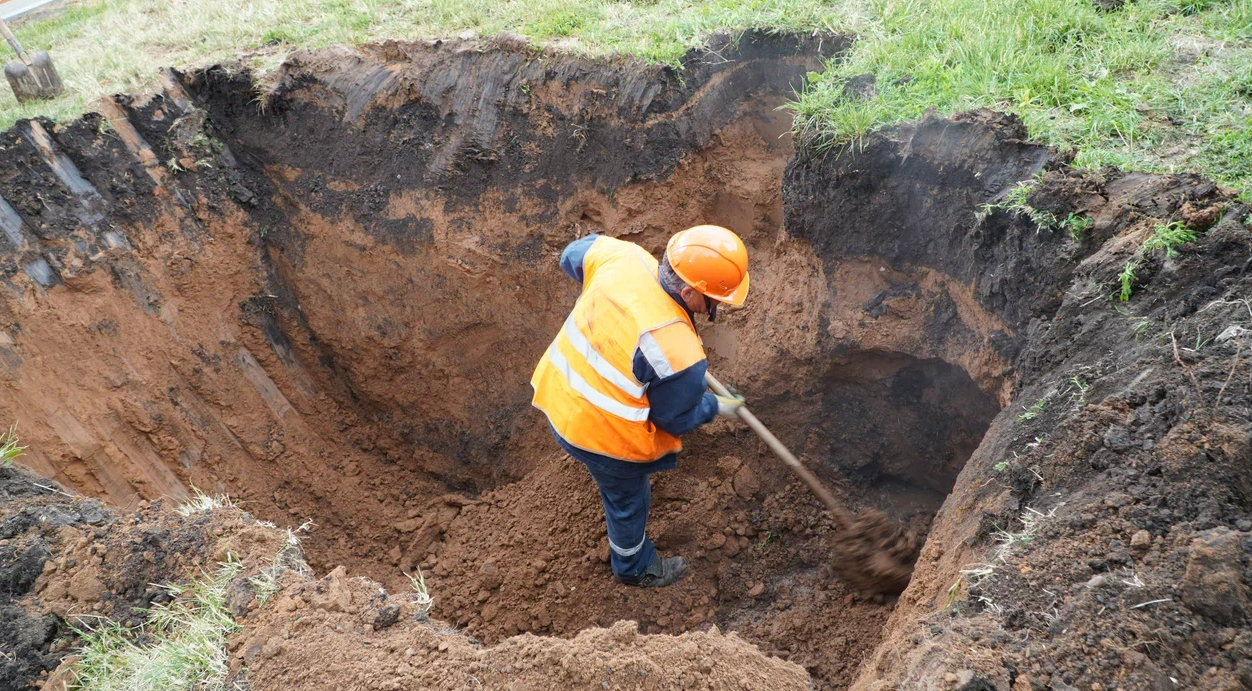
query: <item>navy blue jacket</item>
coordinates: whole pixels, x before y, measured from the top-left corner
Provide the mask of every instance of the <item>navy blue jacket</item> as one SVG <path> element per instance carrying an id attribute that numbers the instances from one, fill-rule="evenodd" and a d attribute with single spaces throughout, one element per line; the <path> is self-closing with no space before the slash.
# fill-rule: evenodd
<path id="1" fill-rule="evenodd" d="M 715 396 L 708 392 L 704 378 L 708 360 L 702 360 L 691 366 L 664 378 L 658 377 L 654 369 L 640 350 L 635 350 L 632 369 L 636 380 L 646 385 L 650 410 L 649 418 L 657 427 L 674 436 L 680 436 L 714 419 L 717 413 L 717 401 Z M 603 473 L 617 477 L 630 478 L 677 467 L 677 456 L 674 452 L 650 463 L 629 462 L 586 451 L 572 446 L 552 430 L 560 446 L 573 457 Z M 560 262 L 563 272 L 581 284 L 584 278 L 583 259 L 598 235 L 592 234 L 574 241 L 563 250 Z M 665 291 L 686 311 L 686 306 L 679 295 Z"/>

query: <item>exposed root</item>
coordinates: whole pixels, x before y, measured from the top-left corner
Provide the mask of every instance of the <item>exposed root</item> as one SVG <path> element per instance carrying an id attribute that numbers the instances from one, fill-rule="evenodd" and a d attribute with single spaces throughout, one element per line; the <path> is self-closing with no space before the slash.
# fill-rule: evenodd
<path id="1" fill-rule="evenodd" d="M 1192 370 L 1185 364 L 1181 358 L 1175 334 L 1172 330 L 1169 334 L 1171 339 L 1174 360 L 1188 377 L 1196 391 L 1200 404 L 1201 409 L 1207 407 L 1202 390 Z"/>
<path id="2" fill-rule="evenodd" d="M 1216 401 L 1214 405 L 1214 409 L 1220 407 L 1225 392 L 1237 368 L 1242 347 L 1242 339 L 1237 344 L 1230 371 L 1226 379 L 1220 389 Z"/>

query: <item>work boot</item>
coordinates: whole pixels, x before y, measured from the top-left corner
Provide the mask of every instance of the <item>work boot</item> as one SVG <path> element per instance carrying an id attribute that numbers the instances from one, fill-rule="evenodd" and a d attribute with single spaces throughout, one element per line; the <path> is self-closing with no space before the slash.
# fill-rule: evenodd
<path id="1" fill-rule="evenodd" d="M 681 579 L 685 572 L 686 565 L 684 559 L 678 556 L 662 558 L 658 555 L 654 555 L 653 559 L 645 570 L 638 575 L 630 578 L 617 577 L 618 581 L 626 585 L 641 587 L 665 587 Z"/>

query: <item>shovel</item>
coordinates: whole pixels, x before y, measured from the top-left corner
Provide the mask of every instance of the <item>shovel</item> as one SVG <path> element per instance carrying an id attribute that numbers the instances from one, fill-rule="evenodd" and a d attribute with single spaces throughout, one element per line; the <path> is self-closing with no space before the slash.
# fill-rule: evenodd
<path id="1" fill-rule="evenodd" d="M 742 404 L 736 413 L 806 485 L 834 516 L 840 532 L 834 539 L 841 557 L 834 567 L 845 580 L 858 589 L 872 593 L 895 594 L 902 592 L 909 582 L 921 545 L 920 536 L 893 521 L 880 511 L 871 509 L 854 514 L 836 500 L 833 494 Z M 718 396 L 733 397 L 732 393 L 710 373 L 706 371 L 705 382 Z"/>
<path id="2" fill-rule="evenodd" d="M 0 18 L 0 33 L 17 54 L 18 61 L 10 62 L 5 68 L 5 75 L 18 101 L 22 102 L 55 98 L 64 91 L 64 87 L 47 51 L 41 51 L 31 54 L 25 51 L 5 22 Z"/>

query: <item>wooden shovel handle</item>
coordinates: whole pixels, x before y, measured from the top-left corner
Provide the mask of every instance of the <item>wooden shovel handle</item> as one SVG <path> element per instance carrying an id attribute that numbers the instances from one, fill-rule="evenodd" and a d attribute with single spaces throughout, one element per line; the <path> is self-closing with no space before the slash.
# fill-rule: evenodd
<path id="1" fill-rule="evenodd" d="M 829 491 L 759 420 L 746 406 L 742 405 L 737 408 L 737 413 L 741 420 L 751 428 L 783 462 L 787 464 L 792 470 L 822 502 L 841 524 L 845 526 L 852 524 L 853 516 L 834 497 Z M 707 384 L 718 396 L 733 397 L 729 390 L 710 373 L 706 371 L 705 378 Z"/>
<path id="2" fill-rule="evenodd" d="M 11 31 L 3 19 L 0 19 L 0 33 L 17 54 L 24 64 L 31 65 L 31 60 L 29 56 L 23 48 L 17 38 Z"/>

